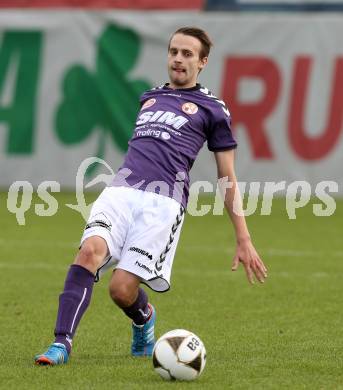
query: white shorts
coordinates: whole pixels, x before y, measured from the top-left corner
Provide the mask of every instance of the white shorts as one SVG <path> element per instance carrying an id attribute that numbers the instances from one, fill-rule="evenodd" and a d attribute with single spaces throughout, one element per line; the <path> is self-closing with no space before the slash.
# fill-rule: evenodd
<path id="1" fill-rule="evenodd" d="M 174 257 L 184 217 L 184 207 L 171 198 L 158 194 L 125 187 L 106 187 L 94 203 L 80 243 L 92 236 L 100 236 L 106 241 L 109 251 L 109 255 L 99 268 L 95 276 L 97 282 L 102 274 L 110 268 L 123 269 L 140 277 L 142 282 L 154 290 L 160 292 L 167 291 L 170 287 L 170 277 Z"/>

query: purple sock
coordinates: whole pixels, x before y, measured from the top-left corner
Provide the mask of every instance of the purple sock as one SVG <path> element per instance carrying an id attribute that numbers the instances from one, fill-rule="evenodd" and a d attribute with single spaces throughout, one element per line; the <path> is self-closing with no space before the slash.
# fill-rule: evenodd
<path id="1" fill-rule="evenodd" d="M 82 316 L 86 310 L 90 302 L 94 281 L 94 275 L 88 270 L 81 266 L 73 264 L 71 265 L 65 281 L 64 290 L 59 299 L 59 306 L 55 330 L 55 342 L 62 343 L 66 346 L 68 353 L 70 353 L 72 345 L 72 340 L 78 325 Z"/>
<path id="2" fill-rule="evenodd" d="M 141 288 L 139 288 L 138 293 L 137 299 L 136 300 L 131 306 L 123 308 L 122 309 L 127 316 L 132 319 L 135 324 L 138 325 L 142 325 L 150 318 L 151 312 L 151 311 L 148 304 L 148 297 L 145 291 Z"/>

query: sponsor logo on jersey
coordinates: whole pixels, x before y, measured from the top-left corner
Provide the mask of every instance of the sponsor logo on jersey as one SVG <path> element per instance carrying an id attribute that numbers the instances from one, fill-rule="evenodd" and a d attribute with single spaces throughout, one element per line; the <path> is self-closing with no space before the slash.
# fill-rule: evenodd
<path id="1" fill-rule="evenodd" d="M 129 251 L 133 251 L 138 253 L 149 258 L 151 261 L 152 259 L 152 255 L 148 252 L 142 249 L 135 247 L 131 247 L 130 246 Z"/>
<path id="2" fill-rule="evenodd" d="M 141 268 L 145 270 L 151 274 L 153 273 L 153 270 L 148 267 L 144 264 L 143 264 L 138 261 L 136 261 L 135 264 L 136 265 Z"/>
<path id="3" fill-rule="evenodd" d="M 175 129 L 180 129 L 184 124 L 188 122 L 188 119 L 180 115 L 177 117 L 175 113 L 168 111 L 164 111 L 160 110 L 155 112 L 151 111 L 147 111 L 139 115 L 136 125 L 142 125 L 149 122 L 150 123 L 155 122 L 165 124 L 171 126 Z"/>
<path id="4" fill-rule="evenodd" d="M 190 115 L 196 114 L 198 110 L 198 106 L 195 104 L 191 102 L 187 102 L 182 105 L 182 111 L 188 114 L 192 114 Z"/>
<path id="5" fill-rule="evenodd" d="M 143 110 L 150 107 L 155 104 L 156 100 L 155 98 L 150 98 L 152 99 L 147 100 L 143 105 L 141 109 L 142 110 Z"/>
<path id="6" fill-rule="evenodd" d="M 162 138 L 166 140 L 169 140 L 171 137 L 169 133 L 167 132 L 162 132 L 161 135 Z"/>
<path id="7" fill-rule="evenodd" d="M 167 131 L 163 131 L 151 129 L 143 130 L 140 129 L 136 131 L 135 136 L 138 137 L 153 136 L 151 137 L 161 138 L 165 140 L 169 140 L 171 137 L 171 136 Z"/>

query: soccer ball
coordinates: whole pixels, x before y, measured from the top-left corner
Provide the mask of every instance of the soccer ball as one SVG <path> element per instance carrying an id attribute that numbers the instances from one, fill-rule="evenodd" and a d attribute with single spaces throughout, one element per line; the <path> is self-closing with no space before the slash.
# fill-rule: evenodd
<path id="1" fill-rule="evenodd" d="M 196 379 L 202 372 L 205 366 L 206 360 L 206 351 L 203 343 L 198 336 L 191 332 L 183 329 L 177 329 L 166 333 L 157 340 L 153 352 L 153 363 L 155 371 L 163 378 L 167 380 L 183 380 L 190 381 Z"/>

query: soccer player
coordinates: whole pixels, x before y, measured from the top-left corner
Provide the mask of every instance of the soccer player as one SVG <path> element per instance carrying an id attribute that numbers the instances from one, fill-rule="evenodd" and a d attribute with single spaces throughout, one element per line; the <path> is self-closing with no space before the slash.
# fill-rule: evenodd
<path id="1" fill-rule="evenodd" d="M 253 283 L 255 278 L 262 283 L 267 275 L 267 270 L 253 246 L 244 216 L 235 212 L 234 201 L 237 184 L 234 169 L 234 150 L 237 146 L 231 132 L 230 114 L 224 103 L 197 82 L 198 75 L 206 65 L 212 44 L 206 32 L 198 28 L 184 27 L 176 31 L 169 40 L 168 55 L 168 65 L 169 83 L 144 93 L 141 98 L 141 108 L 123 165 L 117 173 L 111 185 L 105 188 L 93 206 L 81 240 L 81 247 L 67 275 L 63 291 L 59 298 L 59 306 L 55 329 L 55 339 L 46 352 L 34 358 L 37 365 L 54 365 L 67 363 L 72 347 L 72 341 L 79 322 L 90 302 L 94 281 L 98 281 L 102 273 L 109 268 L 114 269 L 109 286 L 110 295 L 114 302 L 132 321 L 133 336 L 131 350 L 132 356 L 151 356 L 154 345 L 154 326 L 156 315 L 155 308 L 149 303 L 147 293 L 139 286 L 142 282 L 155 291 L 162 292 L 169 289 L 172 264 L 184 217 L 189 188 L 189 172 L 198 153 L 205 141 L 210 151 L 214 152 L 219 178 L 227 177 L 233 185 L 226 190 L 224 201 L 235 230 L 237 246 L 232 266 L 233 272 L 242 262 L 249 282 Z"/>

